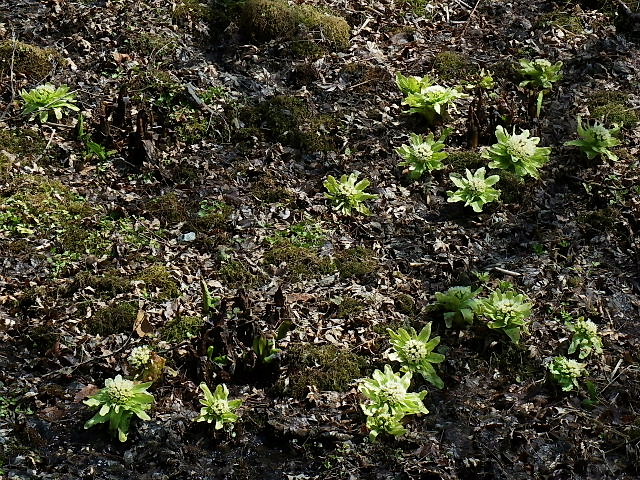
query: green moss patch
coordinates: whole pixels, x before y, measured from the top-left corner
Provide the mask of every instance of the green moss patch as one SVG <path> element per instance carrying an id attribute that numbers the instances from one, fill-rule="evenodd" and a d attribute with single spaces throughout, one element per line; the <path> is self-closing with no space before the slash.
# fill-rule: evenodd
<path id="1" fill-rule="evenodd" d="M 198 317 L 187 316 L 183 317 L 177 317 L 166 324 L 160 333 L 160 338 L 165 341 L 171 343 L 179 343 L 194 337 L 197 336 L 201 328 L 204 324 L 204 320 Z"/>
<path id="2" fill-rule="evenodd" d="M 0 72 L 5 75 L 9 72 L 12 65 L 14 73 L 25 76 L 33 80 L 40 80 L 47 76 L 51 71 L 62 59 L 61 55 L 53 49 L 45 49 L 25 43 L 17 41 L 4 41 L 0 43 Z"/>
<path id="3" fill-rule="evenodd" d="M 137 317 L 138 307 L 134 302 L 126 302 L 109 306 L 97 311 L 92 317 L 88 319 L 86 327 L 89 334 L 105 336 L 118 333 L 124 333 L 132 330 Z"/>
<path id="4" fill-rule="evenodd" d="M 180 293 L 178 283 L 174 280 L 168 269 L 162 265 L 154 265 L 147 268 L 134 278 L 137 280 L 143 282 L 148 293 L 154 293 L 159 300 L 162 300 L 179 297 Z"/>
<path id="5" fill-rule="evenodd" d="M 315 248 L 310 248 L 294 245 L 287 240 L 283 240 L 277 244 L 265 254 L 264 263 L 284 268 L 286 276 L 297 279 L 311 278 L 320 275 L 332 273 L 335 269 L 334 265 L 329 257 L 320 257 Z"/>
<path id="6" fill-rule="evenodd" d="M 330 46 L 343 49 L 349 47 L 350 28 L 347 22 L 341 17 L 325 13 L 314 7 L 307 5 L 290 4 L 283 0 L 247 0 L 242 7 L 240 18 L 240 24 L 243 31 L 249 36 L 258 41 L 285 40 L 308 43 L 311 53 L 317 45 L 319 37 Z"/>
<path id="7" fill-rule="evenodd" d="M 636 126 L 640 120 L 640 114 L 629 106 L 628 102 L 629 98 L 629 93 L 604 90 L 594 92 L 588 97 L 587 104 L 589 106 L 592 117 L 604 121 L 604 123 L 609 125 L 614 123 L 632 128 Z"/>
<path id="8" fill-rule="evenodd" d="M 443 51 L 435 56 L 433 63 L 433 67 L 439 79 L 446 80 L 461 80 L 466 79 L 479 72 L 479 67 L 471 61 L 468 55 L 463 54 L 451 51 Z"/>
<path id="9" fill-rule="evenodd" d="M 111 295 L 111 296 L 131 290 L 131 280 L 114 270 L 111 270 L 101 275 L 97 275 L 90 272 L 81 272 L 77 274 L 74 280 L 73 290 L 79 290 L 89 287 L 98 293 Z"/>
<path id="10" fill-rule="evenodd" d="M 187 217 L 187 213 L 182 201 L 175 192 L 169 192 L 169 193 L 153 198 L 145 203 L 145 210 L 153 217 L 158 219 L 165 224 L 174 224 L 186 220 Z"/>
<path id="11" fill-rule="evenodd" d="M 268 203 L 275 203 L 279 202 L 283 203 L 287 203 L 294 198 L 293 192 L 279 184 L 278 180 L 267 175 L 256 182 L 252 189 L 252 194 L 261 201 Z"/>
<path id="12" fill-rule="evenodd" d="M 374 272 L 378 269 L 379 265 L 375 257 L 375 252 L 365 247 L 359 246 L 342 251 L 336 254 L 335 259 L 335 266 L 343 278 L 349 278 L 354 277 L 361 278 Z"/>
<path id="13" fill-rule="evenodd" d="M 323 391 L 346 391 L 354 380 L 363 376 L 363 369 L 368 364 L 366 359 L 347 350 L 333 345 L 324 345 L 320 346 L 310 345 L 300 345 L 291 347 L 288 352 L 287 357 L 289 368 L 289 385 L 288 389 L 293 397 L 303 399 L 308 392 L 308 386 L 314 386 Z"/>
<path id="14" fill-rule="evenodd" d="M 335 140 L 327 133 L 338 124 L 336 119 L 329 115 L 318 115 L 312 112 L 302 99 L 289 96 L 276 96 L 261 103 L 257 106 L 245 108 L 241 114 L 241 118 L 245 126 L 244 135 L 249 132 L 253 135 L 258 130 L 258 136 L 273 141 L 277 141 L 287 145 L 307 152 L 330 151 L 336 148 Z M 236 139 L 241 141 L 240 132 L 236 132 Z"/>
<path id="15" fill-rule="evenodd" d="M 6 173 L 10 169 L 12 164 L 17 161 L 23 161 L 27 158 L 31 159 L 41 154 L 45 151 L 46 143 L 41 134 L 35 131 L 17 129 L 19 130 L 4 130 L 0 131 L 0 174 Z"/>
<path id="16" fill-rule="evenodd" d="M 459 151 L 450 153 L 448 157 L 444 161 L 444 163 L 451 166 L 452 171 L 459 172 L 464 172 L 465 168 L 473 172 L 479 168 L 485 165 L 486 161 L 482 158 L 480 153 L 472 151 Z"/>
<path id="17" fill-rule="evenodd" d="M 245 263 L 236 260 L 232 260 L 224 264 L 219 270 L 219 274 L 223 282 L 232 287 L 237 288 L 245 286 L 256 286 L 261 280 L 261 276 L 253 273 Z"/>

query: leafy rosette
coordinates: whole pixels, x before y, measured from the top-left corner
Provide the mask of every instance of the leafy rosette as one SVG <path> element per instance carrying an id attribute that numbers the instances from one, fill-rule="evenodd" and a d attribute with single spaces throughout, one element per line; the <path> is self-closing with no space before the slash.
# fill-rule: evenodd
<path id="1" fill-rule="evenodd" d="M 359 172 L 354 172 L 348 176 L 343 174 L 338 182 L 333 176 L 329 175 L 323 184 L 328 192 L 324 194 L 333 204 L 334 209 L 349 216 L 353 209 L 365 215 L 371 215 L 371 211 L 363 202 L 372 199 L 378 198 L 378 195 L 364 192 L 370 184 L 369 180 L 365 179 L 358 181 Z"/>
<path id="2" fill-rule="evenodd" d="M 393 372 L 391 366 L 385 364 L 384 371 L 375 370 L 370 378 L 362 379 L 358 389 L 369 401 L 360 405 L 363 411 L 368 417 L 367 424 L 371 431 L 371 438 L 375 439 L 382 431 L 394 435 L 402 435 L 405 430 L 401 423 L 403 416 L 420 413 L 429 413 L 422 401 L 428 392 L 424 391 L 417 393 L 407 392 L 411 382 L 412 375 L 409 371 L 402 376 Z"/>
<path id="3" fill-rule="evenodd" d="M 481 212 L 485 204 L 492 202 L 498 199 L 500 195 L 500 191 L 492 187 L 501 178 L 497 175 L 493 175 L 485 178 L 485 168 L 481 167 L 473 174 L 466 168 L 466 179 L 458 174 L 451 174 L 450 179 L 459 190 L 453 191 L 447 191 L 448 198 L 448 202 L 465 202 L 465 206 L 471 206 L 475 212 Z"/>
<path id="4" fill-rule="evenodd" d="M 562 78 L 562 68 L 563 64 L 560 60 L 553 65 L 548 59 L 537 59 L 533 60 L 519 59 L 520 66 L 519 73 L 524 76 L 529 78 L 520 83 L 520 87 L 532 86 L 547 90 L 551 89 L 554 83 Z"/>
<path id="5" fill-rule="evenodd" d="M 620 145 L 621 141 L 616 137 L 620 132 L 621 127 L 614 124 L 613 129 L 608 129 L 601 123 L 596 121 L 594 125 L 586 128 L 584 127 L 580 116 L 577 117 L 577 131 L 581 139 L 567 142 L 564 145 L 570 145 L 577 146 L 586 154 L 588 159 L 592 159 L 598 156 L 603 155 L 614 161 L 619 158 L 612 152 L 608 149 Z"/>
<path id="6" fill-rule="evenodd" d="M 232 423 L 236 422 L 239 417 L 234 411 L 242 404 L 242 400 L 228 400 L 229 391 L 225 384 L 217 386 L 213 394 L 204 382 L 199 385 L 204 397 L 199 400 L 203 406 L 199 415 L 194 421 L 201 422 L 214 423 L 214 429 L 219 430 L 226 426 L 230 427 Z"/>
<path id="7" fill-rule="evenodd" d="M 409 113 L 417 113 L 425 117 L 428 123 L 433 124 L 438 117 L 441 117 L 448 113 L 449 105 L 455 110 L 455 101 L 459 99 L 468 97 L 468 95 L 454 88 L 450 88 L 439 85 L 434 85 L 432 79 L 427 76 L 423 77 L 415 77 L 417 76 L 406 77 L 399 73 L 396 74 L 396 82 L 401 91 L 406 95 L 402 103 L 410 107 Z"/>
<path id="8" fill-rule="evenodd" d="M 389 354 L 390 360 L 402 362 L 401 371 L 421 374 L 425 380 L 429 382 L 438 388 L 443 388 L 444 384 L 442 380 L 437 374 L 432 364 L 444 362 L 445 356 L 441 354 L 433 352 L 434 348 L 440 343 L 440 337 L 435 337 L 430 340 L 431 332 L 431 323 L 428 323 L 418 335 L 413 327 L 408 329 L 400 328 L 397 333 L 391 329 L 387 329 L 394 351 Z"/>
<path id="9" fill-rule="evenodd" d="M 450 288 L 445 292 L 439 292 L 435 293 L 436 303 L 437 307 L 444 311 L 443 317 L 447 328 L 454 326 L 459 328 L 473 324 L 474 317 L 481 303 L 477 298 L 482 289 L 473 290 L 468 286 L 455 286 Z"/>
<path id="10" fill-rule="evenodd" d="M 396 151 L 404 160 L 398 165 L 408 167 L 410 177 L 414 179 L 420 178 L 424 173 L 445 168 L 442 162 L 449 154 L 442 152 L 445 146 L 444 141 L 450 131 L 446 130 L 438 141 L 434 140 L 434 135 L 431 133 L 425 137 L 421 135 L 410 134 L 410 142 L 396 149 Z"/>
<path id="11" fill-rule="evenodd" d="M 562 356 L 557 356 L 549 363 L 548 368 L 551 373 L 553 378 L 559 383 L 563 391 L 568 391 L 578 387 L 578 378 L 586 374 L 585 364 Z"/>
<path id="12" fill-rule="evenodd" d="M 49 114 L 52 111 L 57 120 L 61 120 L 64 108 L 74 111 L 80 111 L 76 105 L 75 94 L 69 91 L 69 86 L 63 85 L 56 88 L 54 85 L 46 84 L 37 87 L 29 91 L 21 90 L 20 94 L 25 104 L 22 114 L 29 115 L 31 120 L 37 116 L 40 121 L 44 123 L 48 120 Z"/>
<path id="13" fill-rule="evenodd" d="M 515 134 L 515 127 L 513 134 L 509 135 L 502 126 L 497 126 L 495 134 L 498 142 L 487 149 L 483 152 L 482 157 L 492 160 L 488 165 L 491 168 L 499 168 L 516 174 L 521 177 L 529 175 L 535 178 L 539 178 L 539 174 L 538 170 L 548 162 L 551 151 L 551 147 L 536 147 L 540 141 L 540 137 L 530 137 L 530 131 L 524 130 L 519 134 Z"/>
<path id="14" fill-rule="evenodd" d="M 579 351 L 578 357 L 581 359 L 587 358 L 591 353 L 602 354 L 603 350 L 602 340 L 598 332 L 597 324 L 589 320 L 585 320 L 584 317 L 580 317 L 574 322 L 568 322 L 566 325 L 569 330 L 573 332 L 572 340 L 568 350 L 569 355 Z"/>
<path id="15" fill-rule="evenodd" d="M 115 378 L 106 380 L 104 388 L 83 402 L 88 406 L 99 407 L 99 411 L 89 420 L 85 424 L 85 429 L 91 428 L 97 424 L 109 422 L 110 431 L 117 434 L 120 441 L 126 442 L 131 418 L 134 414 L 142 420 L 150 420 L 149 416 L 146 412 L 152 405 L 154 401 L 154 396 L 145 391 L 151 386 L 152 382 L 136 384 L 130 380 L 124 379 L 118 374 Z"/>
<path id="16" fill-rule="evenodd" d="M 498 289 L 494 292 L 486 299 L 482 302 L 482 315 L 489 320 L 487 325 L 493 329 L 502 329 L 514 343 L 518 343 L 520 339 L 522 331 L 526 330 L 527 323 L 527 319 L 532 313 L 533 304 L 527 301 L 527 297 L 512 290 L 504 292 Z"/>

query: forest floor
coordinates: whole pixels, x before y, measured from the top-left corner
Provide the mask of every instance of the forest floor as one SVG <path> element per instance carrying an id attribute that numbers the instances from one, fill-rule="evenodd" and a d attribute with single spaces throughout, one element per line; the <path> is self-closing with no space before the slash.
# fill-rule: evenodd
<path id="1" fill-rule="evenodd" d="M 640 142 L 640 53 L 637 21 L 619 11 L 615 2 L 412 0 L 309 0 L 318 10 L 264 0 L 200 2 L 196 0 L 13 0 L 0 3 L 0 477 L 16 479 L 640 479 Z M 429 390 L 423 402 L 430 413 L 405 417 L 406 435 L 369 440 L 358 381 L 391 364 L 388 328 L 423 328 L 430 322 L 446 360 L 435 367 L 445 386 L 441 390 L 413 375 L 412 391 Z M 447 200 L 451 174 L 488 165 L 480 153 L 494 142 L 497 125 L 529 130 L 553 151 L 539 178 L 503 178 L 501 199 L 479 213 Z M 116 376 L 135 377 L 127 359 L 134 346 L 153 347 L 151 420 L 133 420 L 127 442 L 119 442 L 104 425 L 83 429 L 96 411 L 82 402 Z M 519 290 L 535 306 L 518 345 L 479 314 L 469 328 L 447 328 L 433 296 L 454 286 L 481 288 L 482 299 L 501 287 Z M 431 126 L 407 112 L 395 73 L 433 77 L 440 85 L 459 86 L 469 94 L 446 119 Z M 563 391 L 547 369 L 550 360 L 567 353 L 572 336 L 565 323 L 583 317 L 595 322 L 602 337 L 604 352 L 584 358 L 587 372 L 572 390 Z M 396 151 L 413 134 L 439 133 L 450 127 L 443 169 L 410 180 Z M 25 116 L 20 92 L 45 83 L 70 86 L 80 110 L 42 121 Z M 339 213 L 325 196 L 324 180 L 354 172 L 369 180 L 371 215 Z M 243 400 L 232 430 L 215 430 L 211 424 L 198 422 L 200 383 L 228 385 L 230 398 Z M 577 116 L 611 125 L 623 122 L 616 159 L 587 157 L 575 146 Z M 540 115 L 535 115 L 535 92 L 519 85 L 518 60 L 540 58 L 563 63 L 563 77 L 545 94 Z M 496 83 L 487 90 L 471 86 L 490 70 Z M 208 313 L 202 304 L 205 289 L 213 298 Z"/>

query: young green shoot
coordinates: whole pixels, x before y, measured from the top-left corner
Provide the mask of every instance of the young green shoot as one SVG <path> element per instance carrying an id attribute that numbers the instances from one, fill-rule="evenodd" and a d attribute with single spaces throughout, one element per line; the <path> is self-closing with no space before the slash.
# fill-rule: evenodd
<path id="1" fill-rule="evenodd" d="M 409 174 L 412 179 L 418 179 L 426 172 L 443 169 L 445 165 L 441 162 L 449 155 L 441 151 L 445 148 L 444 140 L 452 130 L 446 129 L 438 140 L 434 140 L 434 136 L 432 132 L 425 137 L 421 135 L 410 134 L 410 140 L 409 144 L 404 144 L 395 150 L 404 160 L 398 165 L 407 167 Z"/>
<path id="2" fill-rule="evenodd" d="M 527 319 L 532 313 L 533 304 L 527 301 L 528 297 L 513 290 L 502 291 L 498 289 L 482 302 L 481 313 L 488 321 L 489 328 L 496 329 L 501 329 L 513 342 L 517 344 L 521 337 L 522 332 L 527 330 Z"/>
<path id="3" fill-rule="evenodd" d="M 391 329 L 387 329 L 394 352 L 389 354 L 390 360 L 401 362 L 401 372 L 420 373 L 424 379 L 438 388 L 443 388 L 444 384 L 442 380 L 437 374 L 432 364 L 444 362 L 445 356 L 441 354 L 433 352 L 434 348 L 440 343 L 440 337 L 435 337 L 430 340 L 431 332 L 431 323 L 428 323 L 419 334 L 412 328 L 407 329 L 401 328 L 396 333 Z"/>
<path id="4" fill-rule="evenodd" d="M 500 191 L 492 187 L 501 178 L 497 175 L 493 175 L 485 178 L 485 168 L 481 167 L 473 174 L 466 168 L 466 179 L 458 174 L 451 174 L 450 179 L 459 190 L 453 191 L 447 191 L 448 198 L 447 202 L 465 202 L 465 206 L 471 206 L 474 212 L 482 212 L 484 205 L 498 199 L 500 195 Z"/>
<path id="5" fill-rule="evenodd" d="M 536 147 L 540 141 L 540 137 L 530 137 L 530 130 L 524 130 L 519 134 L 515 134 L 515 126 L 512 135 L 508 134 L 502 126 L 497 126 L 495 134 L 498 142 L 487 149 L 482 153 L 482 157 L 491 160 L 488 166 L 491 168 L 499 168 L 513 173 L 520 177 L 529 175 L 535 178 L 539 178 L 539 174 L 538 170 L 548 162 L 551 151 L 551 147 Z"/>
<path id="6" fill-rule="evenodd" d="M 75 93 L 69 91 L 69 87 L 65 85 L 57 87 L 51 84 L 46 84 L 36 87 L 29 91 L 21 90 L 20 95 L 24 103 L 23 114 L 29 115 L 31 120 L 37 117 L 41 123 L 47 122 L 49 115 L 52 111 L 57 121 L 61 120 L 65 109 L 79 112 L 79 108 L 75 105 L 76 101 Z"/>
<path id="7" fill-rule="evenodd" d="M 548 364 L 548 368 L 552 376 L 560 385 L 563 391 L 568 391 L 578 387 L 578 378 L 586 374 L 585 364 L 562 356 L 557 356 Z"/>
<path id="8" fill-rule="evenodd" d="M 472 290 L 470 286 L 456 286 L 450 288 L 445 292 L 439 292 L 435 293 L 436 305 L 440 310 L 444 311 L 443 317 L 447 328 L 455 327 L 460 328 L 472 325 L 475 316 L 481 303 L 477 296 L 483 289 Z"/>
<path id="9" fill-rule="evenodd" d="M 577 118 L 577 133 L 582 139 L 566 142 L 565 145 L 577 146 L 586 154 L 588 159 L 592 159 L 601 155 L 607 156 L 611 161 L 615 161 L 619 158 L 608 149 L 620 145 L 621 141 L 616 137 L 620 132 L 621 127 L 615 124 L 612 129 L 608 129 L 601 123 L 597 121 L 591 126 L 584 127 L 580 115 Z"/>
<path id="10" fill-rule="evenodd" d="M 198 387 L 202 390 L 202 397 L 199 401 L 203 405 L 199 416 L 193 421 L 200 422 L 214 423 L 214 430 L 219 430 L 223 428 L 230 429 L 233 427 L 233 423 L 237 421 L 239 417 L 234 411 L 242 404 L 242 400 L 228 400 L 229 391 L 226 385 L 222 384 L 217 386 L 213 394 L 204 382 Z"/>
<path id="11" fill-rule="evenodd" d="M 402 103 L 410 107 L 409 113 L 417 113 L 423 116 L 431 126 L 435 123 L 437 119 L 444 117 L 448 114 L 449 107 L 455 110 L 455 101 L 464 98 L 468 98 L 467 94 L 461 92 L 455 88 L 450 88 L 439 85 L 434 85 L 432 79 L 427 76 L 423 77 L 411 76 L 407 77 L 398 72 L 396 76 L 396 82 L 399 88 L 406 96 Z"/>
<path id="12" fill-rule="evenodd" d="M 521 75 L 528 78 L 520 83 L 521 88 L 529 86 L 540 90 L 538 94 L 536 105 L 536 117 L 540 116 L 544 94 L 548 92 L 552 89 L 554 83 L 562 78 L 562 62 L 559 61 L 554 64 L 545 59 L 537 59 L 533 60 L 521 59 L 518 71 Z"/>
<path id="13" fill-rule="evenodd" d="M 120 441 L 124 443 L 127 439 L 130 421 L 134 414 L 142 420 L 151 420 L 146 411 L 153 405 L 154 397 L 146 391 L 151 386 L 152 382 L 136 384 L 130 380 L 124 379 L 119 374 L 115 378 L 106 380 L 104 388 L 83 402 L 88 406 L 100 409 L 92 418 L 85 423 L 84 429 L 91 428 L 97 424 L 109 422 L 109 430 L 117 435 Z"/>
<path id="14" fill-rule="evenodd" d="M 600 355 L 603 351 L 602 341 L 598 331 L 597 325 L 593 322 L 589 320 L 585 320 L 584 317 L 580 317 L 574 321 L 567 321 L 566 326 L 573 334 L 570 346 L 567 353 L 572 354 L 578 351 L 578 356 L 581 360 L 586 358 L 593 353 Z"/>
<path id="15" fill-rule="evenodd" d="M 368 207 L 364 203 L 365 201 L 378 198 L 377 194 L 364 193 L 364 191 L 370 185 L 370 181 L 366 179 L 357 181 L 360 172 L 354 172 L 349 175 L 342 175 L 338 181 L 333 176 L 329 175 L 323 184 L 328 192 L 324 196 L 332 201 L 334 210 L 346 215 L 351 215 L 352 209 L 367 216 L 372 214 Z"/>

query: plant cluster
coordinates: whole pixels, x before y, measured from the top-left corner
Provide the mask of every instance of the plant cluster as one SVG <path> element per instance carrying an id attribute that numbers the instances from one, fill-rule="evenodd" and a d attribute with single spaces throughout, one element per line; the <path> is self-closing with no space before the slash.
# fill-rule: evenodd
<path id="1" fill-rule="evenodd" d="M 474 290 L 468 286 L 455 286 L 450 288 L 445 292 L 435 292 L 436 306 L 440 309 L 444 311 L 443 317 L 447 328 L 455 327 L 459 328 L 473 324 L 473 320 L 479 309 L 481 303 L 477 296 L 482 290 L 481 288 Z"/>
<path id="2" fill-rule="evenodd" d="M 601 123 L 596 121 L 593 126 L 583 127 L 581 116 L 577 116 L 577 133 L 582 139 L 566 142 L 565 145 L 577 146 L 586 154 L 588 159 L 592 159 L 602 155 L 606 156 L 611 160 L 615 161 L 619 158 L 612 152 L 609 149 L 618 145 L 621 143 L 617 136 L 620 132 L 621 127 L 615 124 L 612 129 L 608 129 Z"/>
<path id="3" fill-rule="evenodd" d="M 551 147 L 536 147 L 541 139 L 537 137 L 530 137 L 530 132 L 524 129 L 520 134 L 516 134 L 514 129 L 513 134 L 509 135 L 502 126 L 498 126 L 495 133 L 498 143 L 493 145 L 483 152 L 482 156 L 492 161 L 487 165 L 491 168 L 499 168 L 515 174 L 520 177 L 529 175 L 536 179 L 540 176 L 538 170 L 548 162 L 551 151 Z"/>
<path id="4" fill-rule="evenodd" d="M 105 387 L 84 402 L 87 406 L 98 408 L 98 412 L 89 420 L 85 424 L 85 430 L 98 424 L 109 422 L 109 430 L 117 435 L 119 440 L 124 443 L 127 439 L 131 419 L 134 415 L 143 420 L 151 420 L 146 412 L 153 405 L 154 397 L 146 390 L 151 386 L 151 382 L 137 384 L 118 375 L 116 377 L 105 381 Z"/>
<path id="5" fill-rule="evenodd" d="M 446 130 L 436 142 L 432 132 L 425 137 L 421 135 L 410 134 L 410 143 L 397 148 L 396 151 L 405 161 L 399 163 L 400 166 L 406 166 L 411 178 L 415 179 L 420 178 L 424 173 L 445 168 L 442 160 L 446 158 L 448 154 L 442 151 L 445 146 L 444 142 L 450 131 Z"/>
<path id="6" fill-rule="evenodd" d="M 459 328 L 472 325 L 475 317 L 481 317 L 486 320 L 489 328 L 502 330 L 515 343 L 519 342 L 522 332 L 526 331 L 527 319 L 532 313 L 533 304 L 529 302 L 525 295 L 517 293 L 510 284 L 504 282 L 485 299 L 477 298 L 482 289 L 473 290 L 467 286 L 455 286 L 443 293 L 438 291 L 435 295 L 436 301 L 435 306 L 444 312 L 443 315 L 447 328 L 455 327 Z"/>
<path id="7" fill-rule="evenodd" d="M 434 85 L 433 80 L 427 76 L 423 77 L 411 76 L 407 77 L 398 72 L 396 76 L 396 82 L 401 91 L 406 95 L 402 103 L 410 107 L 409 113 L 417 113 L 423 116 L 430 125 L 434 124 L 438 118 L 446 117 L 449 108 L 455 109 L 455 101 L 469 96 L 455 88 L 450 88 L 439 85 Z"/>
<path id="8" fill-rule="evenodd" d="M 586 373 L 585 364 L 576 361 L 563 356 L 557 356 L 549 363 L 548 368 L 552 376 L 560 385 L 563 391 L 568 391 L 578 387 L 578 378 L 582 376 Z"/>
<path id="9" fill-rule="evenodd" d="M 381 433 L 386 433 L 397 436 L 407 433 L 402 422 L 404 416 L 421 413 L 429 413 L 424 405 L 423 400 L 428 391 L 422 391 L 418 393 L 411 393 L 407 391 L 411 383 L 412 374 L 408 371 L 402 376 L 394 372 L 391 366 L 385 364 L 384 371 L 374 370 L 371 378 L 363 379 L 357 389 L 368 399 L 360 405 L 367 418 L 366 424 L 370 431 L 370 437 L 373 441 Z"/>
<path id="10" fill-rule="evenodd" d="M 76 101 L 75 93 L 69 91 L 69 87 L 65 85 L 57 87 L 51 84 L 45 84 L 28 91 L 21 90 L 20 95 L 24 103 L 23 114 L 29 115 L 31 121 L 37 117 L 41 123 L 47 122 L 51 112 L 59 122 L 62 117 L 65 109 L 79 112 L 79 108 L 75 105 Z"/>
<path id="11" fill-rule="evenodd" d="M 567 321 L 566 326 L 573 334 L 570 346 L 567 353 L 572 354 L 578 351 L 578 356 L 581 360 L 587 358 L 591 353 L 595 353 L 599 355 L 603 353 L 603 344 L 596 324 L 589 320 L 585 320 L 584 317 L 578 317 L 575 322 Z"/>
<path id="12" fill-rule="evenodd" d="M 432 364 L 442 363 L 445 358 L 442 354 L 432 352 L 440 342 L 440 336 L 430 339 L 431 333 L 431 323 L 428 323 L 419 334 L 412 328 L 407 329 L 401 328 L 396 333 L 391 329 L 387 330 L 394 350 L 389 356 L 390 360 L 401 362 L 401 372 L 417 373 L 421 374 L 424 379 L 438 388 L 443 388 L 444 384 L 442 380 L 437 374 Z"/>
<path id="13" fill-rule="evenodd" d="M 217 430 L 224 428 L 231 429 L 233 425 L 239 417 L 235 412 L 242 403 L 242 400 L 228 400 L 229 391 L 225 384 L 218 385 L 213 394 L 205 383 L 201 383 L 199 387 L 202 391 L 202 398 L 198 401 L 203 405 L 199 416 L 193 421 L 200 422 L 214 423 L 214 429 Z"/>
<path id="14" fill-rule="evenodd" d="M 331 200 L 334 209 L 342 214 L 349 215 L 354 210 L 365 215 L 371 215 L 371 210 L 363 203 L 367 200 L 379 198 L 377 194 L 372 194 L 364 192 L 370 184 L 369 180 L 365 179 L 358 181 L 359 172 L 354 172 L 349 175 L 342 175 L 338 181 L 333 176 L 329 175 L 323 184 L 329 193 L 325 193 L 325 197 Z"/>
<path id="15" fill-rule="evenodd" d="M 485 168 L 481 167 L 472 174 L 470 170 L 466 169 L 466 178 L 458 174 L 451 174 L 450 179 L 458 189 L 454 191 L 447 191 L 448 197 L 447 202 L 464 202 L 466 206 L 471 206 L 474 212 L 481 212 L 485 204 L 489 203 L 496 200 L 500 197 L 501 192 L 493 187 L 501 178 L 497 175 L 492 175 L 485 178 Z"/>

